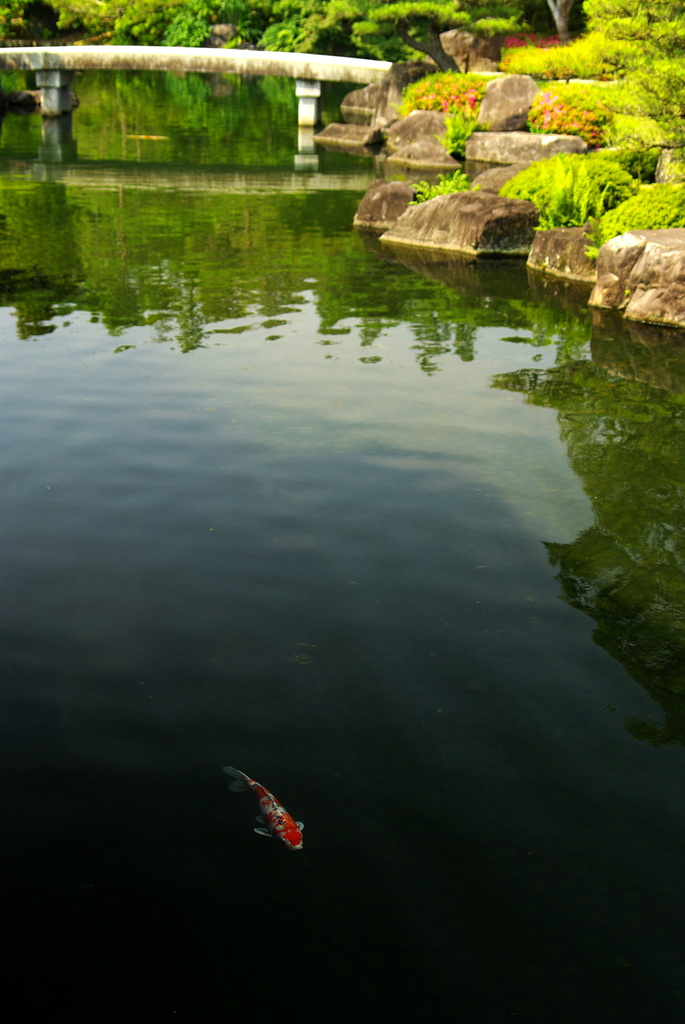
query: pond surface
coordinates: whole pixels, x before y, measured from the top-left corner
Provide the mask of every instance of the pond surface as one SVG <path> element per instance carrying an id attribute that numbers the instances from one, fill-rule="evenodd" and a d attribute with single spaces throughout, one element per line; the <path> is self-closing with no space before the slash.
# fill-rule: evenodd
<path id="1" fill-rule="evenodd" d="M 77 82 L 81 104 L 60 140 L 42 136 L 39 116 L 7 116 L 0 132 L 0 314 L 3 438 L 2 814 L 8 858 L 10 965 L 26 1015 L 85 1021 L 239 1021 L 277 1015 L 318 1023 L 342 1012 L 367 1020 L 672 1022 L 685 1013 L 683 938 L 685 606 L 684 576 L 685 372 L 681 335 L 589 315 L 584 291 L 529 279 L 522 263 L 425 262 L 367 243 L 350 228 L 357 203 L 375 173 L 372 160 L 298 148 L 293 82 L 204 76 L 89 74 Z M 235 765 L 271 788 L 305 828 L 302 853 L 254 834 L 256 800 L 229 792 L 223 764 Z M 335 119 L 344 87 L 326 88 L 326 119 Z"/>

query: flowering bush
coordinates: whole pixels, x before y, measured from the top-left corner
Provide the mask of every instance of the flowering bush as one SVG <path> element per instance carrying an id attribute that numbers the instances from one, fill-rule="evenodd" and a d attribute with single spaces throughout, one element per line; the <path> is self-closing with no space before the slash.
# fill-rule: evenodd
<path id="1" fill-rule="evenodd" d="M 560 40 L 558 36 L 553 36 L 547 37 L 537 36 L 533 33 L 524 33 L 519 36 L 509 36 L 504 38 L 503 48 L 508 49 L 531 46 L 538 48 L 548 48 L 561 45 Z"/>
<path id="2" fill-rule="evenodd" d="M 531 132 L 540 133 L 575 135 L 579 136 L 593 148 L 602 145 L 605 134 L 613 115 L 607 106 L 598 98 L 593 97 L 587 87 L 572 85 L 556 85 L 540 91 L 534 100 L 528 116 L 528 126 Z"/>
<path id="3" fill-rule="evenodd" d="M 448 113 L 463 113 L 467 115 L 477 116 L 489 77 L 480 75 L 445 72 L 428 76 L 409 86 L 405 89 L 399 113 L 402 118 L 415 110 L 436 110 Z"/>

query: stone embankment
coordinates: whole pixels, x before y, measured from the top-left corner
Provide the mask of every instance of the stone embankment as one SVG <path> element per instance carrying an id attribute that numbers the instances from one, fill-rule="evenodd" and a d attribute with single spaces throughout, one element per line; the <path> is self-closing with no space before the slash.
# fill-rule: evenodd
<path id="1" fill-rule="evenodd" d="M 442 195 L 414 206 L 416 178 L 457 170 L 461 164 L 447 153 L 439 140 L 445 132 L 445 115 L 435 111 L 416 111 L 400 119 L 397 114 L 404 87 L 435 69 L 418 63 L 393 66 L 383 81 L 349 93 L 341 107 L 348 124 L 330 125 L 315 137 L 321 145 L 348 148 L 376 156 L 381 173 L 396 176 L 400 171 L 407 180 L 376 179 L 363 197 L 354 220 L 355 228 L 378 236 L 381 246 L 457 258 L 526 257 L 529 270 L 543 278 L 566 280 L 593 289 L 589 304 L 598 309 L 620 310 L 627 320 L 685 327 L 685 230 L 630 232 L 603 245 L 596 262 L 587 255 L 588 227 L 536 231 L 539 213 L 532 203 L 504 198 L 498 194 L 504 183 L 532 162 L 562 153 L 586 153 L 588 144 L 576 136 L 534 134 L 525 130 L 528 112 L 539 87 L 529 76 L 502 76 L 489 81 L 479 115 L 480 129 L 466 143 L 466 168 L 473 177 L 471 191 Z"/>

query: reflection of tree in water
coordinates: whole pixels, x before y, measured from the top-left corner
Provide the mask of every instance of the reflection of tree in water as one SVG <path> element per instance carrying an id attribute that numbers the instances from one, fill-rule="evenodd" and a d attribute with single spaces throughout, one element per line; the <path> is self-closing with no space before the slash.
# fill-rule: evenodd
<path id="1" fill-rule="evenodd" d="M 350 306 L 363 295 L 366 301 L 358 306 L 362 344 L 367 348 L 382 335 L 388 326 L 410 325 L 415 341 L 412 347 L 417 353 L 417 363 L 424 372 L 432 374 L 441 369 L 441 356 L 457 355 L 464 362 L 476 359 L 479 328 L 501 327 L 516 334 L 502 335 L 501 340 L 541 348 L 555 344 L 559 363 L 573 358 L 586 349 L 589 337 L 589 319 L 586 306 L 589 287 L 585 285 L 569 294 L 545 296 L 532 296 L 525 264 L 520 260 L 489 260 L 383 244 L 374 236 L 361 235 L 361 241 L 384 268 L 384 273 L 375 278 L 367 263 L 365 283 L 338 276 L 338 290 L 318 299 L 323 329 L 327 331 L 337 323 L 338 316 L 350 316 Z M 374 295 L 373 303 L 364 295 L 370 284 Z M 407 268 L 414 276 L 406 277 Z"/>
<path id="2" fill-rule="evenodd" d="M 442 321 L 436 314 L 414 328 L 416 343 L 411 347 L 418 352 L 417 359 L 420 368 L 429 375 L 441 369 L 436 362 L 437 356 L 453 353 L 457 355 L 464 361 L 472 361 L 475 356 L 476 327 L 465 322 L 450 323 Z"/>
<path id="3" fill-rule="evenodd" d="M 175 281 L 165 312 L 156 319 L 154 327 L 155 341 L 168 343 L 175 340 L 182 352 L 189 352 L 202 346 L 207 335 L 205 328 L 206 318 L 198 294 L 197 281 L 192 277 L 179 277 Z"/>
<path id="4" fill-rule="evenodd" d="M 617 379 L 595 363 L 576 362 L 546 370 L 522 370 L 496 377 L 494 386 L 525 393 L 530 403 L 558 409 L 562 440 L 566 442 L 572 467 L 581 479 L 594 508 L 595 523 L 569 544 L 547 543 L 550 560 L 556 568 L 565 600 L 597 621 L 594 638 L 643 686 L 665 711 L 664 724 L 628 720 L 627 727 L 635 736 L 656 745 L 685 741 L 685 400 L 682 395 L 660 391 L 641 382 Z"/>

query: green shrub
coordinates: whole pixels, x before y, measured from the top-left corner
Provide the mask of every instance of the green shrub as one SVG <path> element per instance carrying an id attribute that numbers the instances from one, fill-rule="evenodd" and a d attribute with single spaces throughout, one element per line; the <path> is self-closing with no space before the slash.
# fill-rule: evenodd
<path id="1" fill-rule="evenodd" d="M 351 36 L 352 23 L 359 18 L 359 4 L 328 0 L 275 0 L 271 4 L 262 3 L 263 14 L 267 14 L 268 24 L 259 41 L 259 48 L 287 52 L 312 52 L 326 54 L 353 55 L 356 51 Z"/>
<path id="2" fill-rule="evenodd" d="M 446 133 L 440 140 L 448 153 L 459 158 L 464 158 L 466 142 L 477 128 L 477 119 L 475 115 L 457 111 L 446 118 Z"/>
<path id="3" fill-rule="evenodd" d="M 159 0 L 137 0 L 132 4 L 123 10 L 115 20 L 111 40 L 113 44 L 163 45 L 166 31 L 176 15 L 182 12 L 182 2 L 168 2 L 161 7 Z"/>
<path id="4" fill-rule="evenodd" d="M 645 149 L 637 149 L 627 148 L 612 150 L 611 155 L 630 175 L 641 183 L 648 183 L 654 181 L 657 165 L 661 150 L 655 147 Z"/>
<path id="5" fill-rule="evenodd" d="M 95 4 L 90 0 L 49 0 L 51 8 L 55 10 L 56 26 L 53 37 L 65 32 L 77 33 L 85 37 L 97 36 L 111 31 L 116 17 L 120 14 L 122 4 L 117 5 L 113 2 Z"/>
<path id="6" fill-rule="evenodd" d="M 403 95 L 403 101 L 399 111 L 401 118 L 415 110 L 435 110 L 451 113 L 459 112 L 476 117 L 478 113 L 489 77 L 472 74 L 462 74 L 455 72 L 446 72 L 431 75 L 421 79 L 406 88 Z"/>
<path id="7" fill-rule="evenodd" d="M 540 210 L 539 228 L 544 229 L 563 227 L 581 226 L 592 218 L 597 218 L 638 191 L 640 185 L 621 165 L 619 161 L 607 155 L 586 156 L 579 154 L 563 154 L 547 160 L 537 161 L 506 183 L 500 191 L 501 196 L 529 200 Z"/>
<path id="8" fill-rule="evenodd" d="M 583 85 L 556 84 L 545 88 L 538 93 L 533 102 L 528 117 L 528 125 L 530 132 L 573 135 L 579 136 L 592 147 L 600 146 L 604 141 L 606 132 L 613 118 L 613 114 L 601 97 L 597 95 L 597 88 Z"/>
<path id="9" fill-rule="evenodd" d="M 623 71 L 627 58 L 635 49 L 634 45 L 623 41 L 609 39 L 601 32 L 592 32 L 565 46 L 545 48 L 531 47 L 517 48 L 504 51 L 500 65 L 501 70 L 511 74 L 529 74 L 539 80 L 554 80 L 576 78 L 612 79 Z"/>
<path id="10" fill-rule="evenodd" d="M 211 27 L 214 22 L 213 12 L 210 7 L 201 2 L 184 5 L 182 9 L 177 13 L 164 32 L 163 41 L 166 46 L 200 47 L 211 32 Z"/>
<path id="11" fill-rule="evenodd" d="M 685 228 L 685 184 L 655 184 L 642 187 L 637 195 L 633 196 L 603 215 L 595 226 L 592 237 L 595 249 L 587 251 L 594 256 L 598 248 L 608 240 L 631 230 L 648 229 Z"/>
<path id="12" fill-rule="evenodd" d="M 419 182 L 415 187 L 415 200 L 408 205 L 417 205 L 434 198 L 439 195 L 454 193 L 469 190 L 471 186 L 471 182 L 467 175 L 460 170 L 456 170 L 452 175 L 439 175 L 437 183 L 433 184 L 426 181 Z"/>

